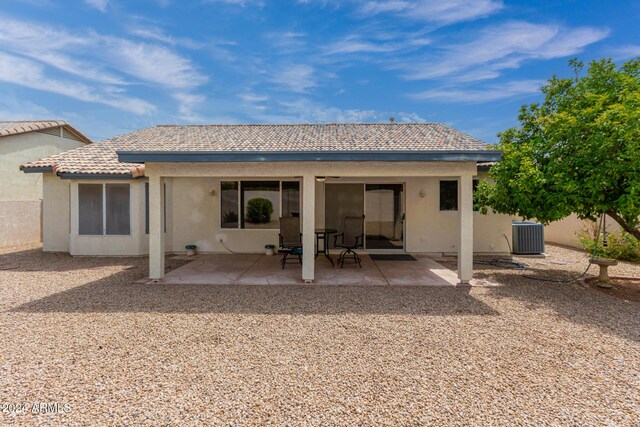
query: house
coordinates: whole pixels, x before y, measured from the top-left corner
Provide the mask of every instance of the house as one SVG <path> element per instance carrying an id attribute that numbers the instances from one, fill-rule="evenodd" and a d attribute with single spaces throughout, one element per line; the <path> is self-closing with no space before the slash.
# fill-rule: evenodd
<path id="1" fill-rule="evenodd" d="M 19 172 L 20 165 L 36 158 L 42 158 L 91 143 L 90 139 L 64 121 L 0 121 L 0 247 L 41 242 L 41 207 L 43 196 L 42 177 L 38 175 L 26 175 Z"/>
<path id="2" fill-rule="evenodd" d="M 200 252 L 262 253 L 266 244 L 278 244 L 278 217 L 301 216 L 303 241 L 302 280 L 314 280 L 315 229 L 326 227 L 341 230 L 345 215 L 365 217 L 366 252 L 403 252 L 427 254 L 457 254 L 461 282 L 471 280 L 473 253 L 509 253 L 504 234 L 510 234 L 511 217 L 474 212 L 472 198 L 474 183 L 483 173 L 477 164 L 499 160 L 502 154 L 474 137 L 438 123 L 395 123 L 361 124 L 335 124 L 263 125 L 163 125 L 150 127 L 22 165 L 23 172 L 42 174 L 45 188 L 43 250 L 64 251 L 76 255 L 149 255 L 151 279 L 163 278 L 165 253 L 184 252 L 185 245 L 196 244 Z M 248 208 L 259 197 L 271 213 L 262 222 L 254 219 Z M 70 229 L 58 226 L 70 222 Z"/>

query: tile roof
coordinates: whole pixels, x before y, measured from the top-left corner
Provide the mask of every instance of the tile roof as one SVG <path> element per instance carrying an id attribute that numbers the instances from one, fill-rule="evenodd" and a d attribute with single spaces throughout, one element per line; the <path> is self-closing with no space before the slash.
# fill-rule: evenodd
<path id="1" fill-rule="evenodd" d="M 56 172 L 74 174 L 129 174 L 135 163 L 120 163 L 116 151 L 243 152 L 355 151 L 407 151 L 484 150 L 490 147 L 486 143 L 447 126 L 436 123 L 409 123 L 353 124 L 337 124 L 248 125 L 160 125 L 146 128 L 75 149 L 23 165 L 22 169 L 56 167 Z"/>
<path id="2" fill-rule="evenodd" d="M 0 121 L 0 137 L 36 131 L 40 131 L 63 126 L 70 132 L 74 134 L 81 140 L 86 143 L 91 143 L 91 140 L 66 122 L 61 120 L 45 120 L 37 121 Z"/>

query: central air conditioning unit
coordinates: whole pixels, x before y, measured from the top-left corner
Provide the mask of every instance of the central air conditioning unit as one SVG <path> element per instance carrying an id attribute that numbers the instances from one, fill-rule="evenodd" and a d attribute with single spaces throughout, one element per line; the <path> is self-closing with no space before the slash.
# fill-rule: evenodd
<path id="1" fill-rule="evenodd" d="M 512 227 L 513 254 L 520 255 L 536 255 L 544 253 L 544 228 L 543 224 L 523 221 L 519 222 L 513 221 Z"/>

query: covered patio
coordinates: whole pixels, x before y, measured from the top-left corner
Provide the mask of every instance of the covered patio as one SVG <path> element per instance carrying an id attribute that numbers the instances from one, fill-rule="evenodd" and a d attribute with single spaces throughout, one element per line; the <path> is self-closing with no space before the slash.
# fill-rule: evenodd
<path id="1" fill-rule="evenodd" d="M 192 261 L 185 265 L 167 273 L 157 282 L 165 284 L 250 285 L 295 285 L 305 283 L 301 278 L 301 264 L 289 263 L 284 270 L 280 265 L 280 257 L 257 254 L 208 254 L 198 256 Z M 399 286 L 454 286 L 460 281 L 455 273 L 427 256 L 418 255 L 406 260 L 379 260 L 362 254 L 362 268 L 352 264 L 345 264 L 344 268 L 333 267 L 325 257 L 317 257 L 315 264 L 315 279 L 313 285 Z"/>

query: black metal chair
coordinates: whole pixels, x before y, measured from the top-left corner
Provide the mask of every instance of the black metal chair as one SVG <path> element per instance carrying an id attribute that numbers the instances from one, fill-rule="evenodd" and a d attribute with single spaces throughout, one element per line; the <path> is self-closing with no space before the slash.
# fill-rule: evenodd
<path id="1" fill-rule="evenodd" d="M 344 221 L 343 232 L 334 236 L 334 247 L 343 249 L 339 256 L 338 262 L 342 269 L 346 257 L 350 255 L 355 263 L 361 268 L 361 259 L 355 250 L 359 248 L 363 247 L 364 235 L 364 217 L 360 216 L 345 216 Z M 338 238 L 340 238 L 340 242 L 338 242 Z"/>
<path id="2" fill-rule="evenodd" d="M 283 256 L 280 262 L 283 270 L 285 267 L 289 255 L 297 255 L 299 263 L 302 264 L 302 235 L 300 232 L 300 217 L 280 217 L 280 224 L 279 243 L 280 249 L 279 251 Z"/>

